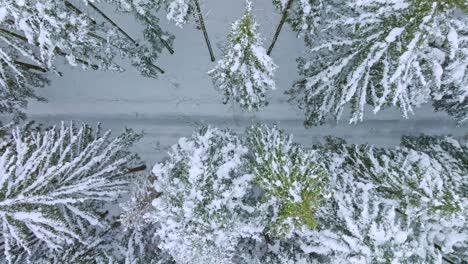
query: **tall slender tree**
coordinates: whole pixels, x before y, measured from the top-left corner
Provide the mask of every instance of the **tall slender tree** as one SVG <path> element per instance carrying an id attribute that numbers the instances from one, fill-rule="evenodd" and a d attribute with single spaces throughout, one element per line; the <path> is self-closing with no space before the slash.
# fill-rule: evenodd
<path id="1" fill-rule="evenodd" d="M 241 107 L 250 111 L 259 109 L 267 105 L 266 94 L 266 90 L 275 90 L 275 82 L 273 79 L 274 72 L 277 67 L 262 46 L 262 39 L 259 33 L 259 27 L 252 12 L 252 4 L 248 0 L 246 10 L 241 19 L 233 23 L 231 31 L 228 36 L 228 43 L 225 49 L 225 53 L 223 58 L 219 60 L 216 67 L 207 73 L 212 77 L 214 87 L 224 93 L 224 104 L 231 100 L 241 105 Z"/>

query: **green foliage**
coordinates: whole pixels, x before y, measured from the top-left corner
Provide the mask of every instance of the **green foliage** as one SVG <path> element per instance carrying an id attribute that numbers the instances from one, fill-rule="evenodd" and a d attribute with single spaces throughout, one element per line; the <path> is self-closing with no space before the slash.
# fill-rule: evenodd
<path id="1" fill-rule="evenodd" d="M 265 126 L 256 126 L 247 131 L 247 137 L 251 151 L 255 154 L 252 162 L 251 167 L 255 175 L 255 180 L 258 185 L 265 193 L 265 201 L 269 202 L 273 201 L 278 207 L 277 215 L 270 228 L 272 233 L 277 234 L 286 234 L 296 227 L 306 226 L 312 229 L 316 227 L 317 223 L 314 217 L 315 212 L 327 195 L 328 174 L 322 166 L 317 162 L 317 158 L 310 152 L 302 149 L 299 145 L 292 143 L 292 138 L 283 131 L 279 130 L 275 127 L 271 129 Z"/>

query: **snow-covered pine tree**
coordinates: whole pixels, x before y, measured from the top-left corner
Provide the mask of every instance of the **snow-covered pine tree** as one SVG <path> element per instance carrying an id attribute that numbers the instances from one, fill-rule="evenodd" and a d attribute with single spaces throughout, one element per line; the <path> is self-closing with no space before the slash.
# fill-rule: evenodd
<path id="1" fill-rule="evenodd" d="M 92 236 L 100 228 L 104 228 L 109 225 L 100 217 L 104 214 L 103 206 L 105 202 L 113 201 L 129 189 L 126 178 L 138 160 L 137 156 L 129 152 L 128 147 L 141 136 L 128 130 L 117 138 L 111 139 L 109 130 L 101 135 L 100 129 L 94 130 L 85 124 L 78 127 L 63 124 L 44 130 L 32 129 L 30 125 L 16 128 L 11 132 L 11 139 L 2 145 L 0 152 L 0 221 L 2 232 L 0 244 L 2 258 L 8 263 L 14 263 L 21 259 L 27 259 L 39 253 L 44 254 L 47 250 L 56 251 L 53 255 L 65 248 L 73 250 L 63 246 L 81 243 L 86 247 L 95 242 Z"/>
<path id="2" fill-rule="evenodd" d="M 215 88 L 224 93 L 224 104 L 231 100 L 239 104 L 241 107 L 250 111 L 257 110 L 267 105 L 265 91 L 275 89 L 274 72 L 277 67 L 262 46 L 262 40 L 259 32 L 258 25 L 252 12 L 252 5 L 248 0 L 246 10 L 241 19 L 233 23 L 231 32 L 228 36 L 228 44 L 225 48 L 225 53 L 222 59 L 218 61 L 217 66 L 207 73 L 212 77 Z"/>
<path id="3" fill-rule="evenodd" d="M 405 148 L 421 152 L 430 157 L 431 161 L 436 169 L 440 169 L 443 173 L 442 180 L 444 191 L 438 194 L 441 198 L 439 203 L 435 203 L 429 209 L 442 215 L 442 217 L 434 217 L 430 214 L 426 217 L 430 220 L 429 233 L 430 237 L 436 240 L 437 246 L 440 250 L 449 253 L 447 258 L 456 263 L 461 263 L 468 258 L 468 230 L 467 226 L 468 216 L 467 208 L 468 194 L 467 190 L 468 160 L 468 142 L 462 142 L 446 136 L 426 136 L 422 135 L 417 137 L 411 136 L 402 137 L 401 145 Z M 423 168 L 431 168 L 419 161 Z M 437 221 L 444 223 L 442 228 Z"/>
<path id="4" fill-rule="evenodd" d="M 68 245 L 59 251 L 58 250 L 52 251 L 44 245 L 36 246 L 28 255 L 24 252 L 16 256 L 13 262 L 4 262 L 4 260 L 0 260 L 1 264 L 8 263 L 21 264 L 25 263 L 46 264 L 78 263 L 103 264 L 114 264 L 118 263 L 111 250 L 111 248 L 107 243 L 111 241 L 105 239 L 108 235 L 106 231 L 111 230 L 110 227 L 108 230 L 95 234 L 90 238 L 86 240 L 82 243 L 78 242 Z"/>
<path id="5" fill-rule="evenodd" d="M 132 193 L 129 200 L 120 206 L 123 212 L 120 216 L 114 215 L 105 219 L 110 224 L 104 229 L 99 229 L 88 238 L 84 243 L 76 242 L 59 251 L 51 251 L 46 247 L 37 248 L 31 255 L 24 255 L 15 262 L 19 264 L 32 260 L 32 263 L 49 264 L 78 263 L 103 264 L 116 264 L 120 263 L 131 264 L 169 264 L 173 262 L 170 256 L 162 253 L 158 248 L 158 243 L 154 234 L 158 227 L 146 222 L 144 217 L 146 212 L 152 207 L 151 202 L 156 197 L 154 188 L 150 187 L 148 179 L 136 174 L 136 178 L 132 177 Z M 132 169 L 132 171 L 139 171 L 146 168 L 145 166 L 140 166 Z"/>
<path id="6" fill-rule="evenodd" d="M 434 260 L 440 259 L 440 254 L 432 254 L 435 250 L 432 246 L 420 247 L 427 244 L 421 237 L 414 233 L 409 224 L 400 219 L 394 207 L 387 205 L 383 200 L 373 189 L 372 185 L 355 182 L 348 177 L 347 179 L 333 179 L 329 188 L 332 195 L 325 200 L 318 209 L 315 215 L 318 224 L 316 228 L 312 229 L 304 227 L 294 229 L 287 238 L 278 237 L 271 239 L 264 244 L 258 241 L 244 245 L 239 253 L 242 259 L 241 263 L 267 263 L 271 264 L 320 263 L 438 263 Z"/>
<path id="7" fill-rule="evenodd" d="M 251 141 L 249 150 L 255 149 L 253 159 L 253 167 L 260 179 L 269 183 L 270 188 L 263 188 L 268 193 L 269 189 L 278 190 L 269 198 L 287 202 L 297 199 L 296 204 L 305 206 L 288 206 L 272 207 L 291 212 L 293 208 L 297 208 L 294 221 L 289 221 L 289 227 L 286 236 L 270 236 L 264 240 L 249 241 L 243 240 L 238 254 L 242 260 L 240 263 L 338 263 L 349 262 L 353 263 L 374 262 L 378 263 L 397 262 L 426 263 L 441 257 L 431 243 L 425 243 L 425 236 L 417 233 L 410 227 L 411 223 L 403 221 L 398 215 L 394 206 L 387 205 L 371 183 L 362 183 L 353 178 L 353 171 L 337 173 L 340 167 L 332 167 L 340 161 L 331 162 L 327 160 L 335 150 L 331 149 L 319 149 L 297 152 L 301 147 L 291 143 L 291 137 L 276 128 L 256 127 L 247 132 L 247 140 Z M 297 225 L 293 224 L 299 220 L 305 211 L 308 220 Z M 274 178 L 282 172 L 288 172 L 286 177 L 280 177 L 282 184 Z M 274 219 L 276 210 L 263 210 L 269 212 L 268 217 Z M 304 201 L 313 196 L 312 204 Z M 265 170 L 264 164 L 269 164 L 269 170 Z M 261 181 L 258 186 L 266 186 Z M 290 186 L 286 190 L 283 186 Z M 284 199 L 285 195 L 291 199 Z M 323 169 L 327 166 L 327 172 Z"/>
<path id="8" fill-rule="evenodd" d="M 437 254 L 433 245 L 411 227 L 411 221 L 406 221 L 399 216 L 394 206 L 385 203 L 371 183 L 363 183 L 354 180 L 351 174 L 344 174 L 332 178 L 331 190 L 333 194 L 326 204 L 320 207 L 316 215 L 320 225 L 315 230 L 307 229 L 298 230 L 293 240 L 302 250 L 307 255 L 310 263 L 314 259 L 319 263 L 440 263 L 441 254 Z"/>
<path id="9" fill-rule="evenodd" d="M 466 177 L 468 173 L 467 159 L 468 146 L 448 137 L 418 136 L 420 137 L 402 137 L 402 147 L 392 149 L 376 148 L 365 145 L 359 146 L 346 146 L 342 140 L 329 140 L 324 155 L 328 155 L 329 170 L 333 175 L 333 182 L 338 182 L 336 178 L 351 177 L 353 181 L 365 184 L 371 184 L 380 197 L 388 204 L 394 207 L 400 218 L 411 224 L 414 230 L 412 235 L 420 238 L 420 247 L 427 251 L 440 256 L 434 259 L 440 259 L 442 254 L 451 254 L 450 258 L 460 259 L 467 258 L 462 249 L 466 249 L 468 245 L 468 230 L 467 226 L 468 216 L 466 209 L 468 198 L 466 191 Z"/>
<path id="10" fill-rule="evenodd" d="M 204 37 L 210 56 L 211 61 L 215 61 L 215 58 L 204 21 L 203 15 L 201 9 L 199 0 L 162 0 L 165 2 L 167 10 L 167 19 L 174 22 L 176 26 L 181 27 L 189 22 L 191 18 L 195 19 L 203 33 Z"/>
<path id="11" fill-rule="evenodd" d="M 269 236 L 284 237 L 291 233 L 293 229 L 305 226 L 313 230 L 318 224 L 314 217 L 316 211 L 323 200 L 329 196 L 326 187 L 328 183 L 328 174 L 314 152 L 304 150 L 299 144 L 293 143 L 291 136 L 276 127 L 268 127 L 264 125 L 257 125 L 249 128 L 245 134 L 245 140 L 252 157 L 248 164 L 250 171 L 254 176 L 255 184 L 265 193 L 262 207 L 266 207 L 265 211 L 271 211 L 268 221 L 267 232 Z"/>
<path id="12" fill-rule="evenodd" d="M 0 10 L 0 87 L 0 98 L 5 101 L 0 109 L 4 112 L 14 112 L 18 106 L 24 106 L 28 97 L 36 98 L 32 88 L 37 86 L 42 87 L 45 82 L 45 77 L 39 74 L 47 72 L 56 72 L 55 65 L 58 57 L 63 57 L 68 64 L 94 70 L 123 70 L 115 62 L 117 54 L 129 58 L 145 77 L 155 77 L 164 71 L 154 64 L 162 45 L 170 47 L 172 39 L 169 35 L 161 30 L 155 16 L 151 14 L 152 9 L 157 9 L 158 4 L 152 1 L 107 1 L 119 5 L 119 10 L 126 12 L 132 12 L 146 27 L 144 34 L 151 47 L 139 44 L 91 2 L 85 1 L 53 1 L 49 0 L 29 1 L 2 0 Z M 93 15 L 92 10 L 99 11 Z"/>
<path id="13" fill-rule="evenodd" d="M 228 263 L 234 254 L 238 239 L 251 236 L 261 231 L 256 221 L 252 221 L 250 215 L 254 209 L 246 199 L 251 188 L 252 175 L 245 173 L 242 167 L 247 150 L 238 137 L 229 131 L 224 131 L 212 128 L 201 128 L 189 138 L 181 138 L 177 144 L 173 146 L 169 154 L 169 160 L 154 166 L 153 173 L 156 177 L 155 186 L 156 191 L 161 193 L 160 197 L 153 201 L 153 211 L 147 214 L 147 218 L 160 227 L 155 231 L 160 241 L 160 248 L 172 256 L 177 263 Z"/>
<path id="14" fill-rule="evenodd" d="M 366 104 L 371 105 L 375 114 L 385 106 L 399 107 L 404 117 L 413 112 L 413 108 L 433 99 L 436 109 L 445 110 L 462 122 L 467 119 L 467 55 L 467 15 L 468 9 L 466 1 L 452 0 L 445 1 L 401 0 L 382 1 L 378 0 L 364 1 L 354 1 L 336 1 L 328 2 L 326 18 L 321 21 L 320 29 L 310 36 L 310 57 L 299 59 L 299 71 L 304 77 L 295 83 L 289 92 L 291 96 L 305 112 L 307 126 L 322 124 L 329 115 L 338 120 L 349 105 L 351 113 L 351 124 L 363 120 Z"/>
<path id="15" fill-rule="evenodd" d="M 141 24 L 145 26 L 143 33 L 143 37 L 150 46 L 142 45 L 130 36 L 127 32 L 122 29 L 110 18 L 94 4 L 88 0 L 86 3 L 112 25 L 134 45 L 126 48 L 129 54 L 127 57 L 131 59 L 133 66 L 140 70 L 142 75 L 147 77 L 154 78 L 165 71 L 156 65 L 156 61 L 165 48 L 172 54 L 174 53 L 173 46 L 174 36 L 167 32 L 163 31 L 159 25 L 159 19 L 155 14 L 161 6 L 160 1 L 133 1 L 120 0 L 118 1 L 109 1 L 117 5 L 118 11 L 126 13 L 131 13 Z"/>
<path id="16" fill-rule="evenodd" d="M 466 204 L 467 146 L 447 137 L 418 136 L 420 137 L 402 137 L 402 147 L 393 149 L 373 148 L 366 146 L 347 146 L 341 139 L 329 139 L 326 145 L 314 148 L 317 163 L 323 163 L 331 177 L 327 190 L 333 195 L 322 200 L 314 215 L 317 226 L 313 229 L 306 226 L 293 229 L 286 238 L 272 237 L 265 241 L 243 241 L 243 245 L 239 246 L 240 263 L 376 263 L 464 263 L 468 238 Z M 276 141 L 271 139 L 267 143 Z"/>

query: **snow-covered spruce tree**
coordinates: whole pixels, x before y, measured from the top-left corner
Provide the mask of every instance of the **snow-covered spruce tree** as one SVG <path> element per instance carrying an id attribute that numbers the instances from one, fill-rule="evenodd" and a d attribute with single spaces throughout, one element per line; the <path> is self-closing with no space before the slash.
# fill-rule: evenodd
<path id="1" fill-rule="evenodd" d="M 15 263 L 17 259 L 28 258 L 28 255 L 33 256 L 40 250 L 49 250 L 59 252 L 67 246 L 79 243 L 86 245 L 97 241 L 90 238 L 98 228 L 104 228 L 109 225 L 101 219 L 103 202 L 113 201 L 129 188 L 126 178 L 138 157 L 129 152 L 128 147 L 140 136 L 128 130 L 117 138 L 111 139 L 109 130 L 101 135 L 100 129 L 94 130 L 85 124 L 78 127 L 63 124 L 43 131 L 32 129 L 30 125 L 12 130 L 10 140 L 2 145 L 0 152 L 0 221 L 2 232 L 0 243 L 2 258 L 8 263 Z"/>
<path id="2" fill-rule="evenodd" d="M 143 75 L 149 77 L 155 77 L 164 71 L 153 64 L 161 51 L 161 45 L 170 46 L 171 38 L 158 27 L 158 21 L 151 13 L 151 9 L 156 9 L 158 5 L 151 1 L 108 1 L 119 5 L 119 10 L 126 12 L 133 12 L 139 20 L 146 25 L 144 35 L 151 47 L 139 44 L 106 15 L 92 3 L 85 1 L 77 1 L 73 3 L 69 1 L 54 1 L 50 0 L 24 1 L 2 0 L 0 10 L 0 98 L 5 101 L 0 109 L 4 112 L 12 112 L 20 106 L 24 106 L 28 97 L 36 97 L 32 88 L 37 86 L 41 87 L 45 81 L 41 73 L 50 72 L 60 73 L 54 68 L 58 57 L 63 57 L 68 64 L 94 70 L 123 70 L 115 62 L 117 54 L 129 58 L 134 66 L 138 68 Z M 97 11 L 94 16 L 90 15 L 93 10 Z"/>
<path id="3" fill-rule="evenodd" d="M 318 228 L 313 230 L 305 229 L 296 231 L 295 243 L 309 256 L 321 263 L 441 263 L 441 254 L 436 254 L 434 246 L 411 227 L 411 223 L 399 217 L 395 207 L 384 202 L 371 183 L 364 183 L 353 180 L 352 175 L 343 174 L 332 178 L 331 182 L 332 198 L 327 200 L 327 204 L 321 207 L 316 214 L 317 220 L 320 224 Z"/>
<path id="4" fill-rule="evenodd" d="M 330 139 L 326 145 L 314 149 L 315 155 L 322 157 L 317 163 L 323 161 L 331 177 L 327 190 L 333 195 L 322 200 L 313 216 L 317 225 L 314 229 L 304 226 L 293 229 L 286 238 L 272 237 L 265 241 L 242 241 L 238 255 L 242 263 L 429 263 L 461 263 L 466 257 L 466 243 L 468 239 L 466 225 L 467 216 L 466 211 L 466 148 L 451 138 L 419 136 L 421 137 L 404 137 L 401 144 L 405 147 L 394 149 L 374 149 L 367 146 L 345 146 L 344 141 L 337 139 Z"/>
<path id="5" fill-rule="evenodd" d="M 249 170 L 255 175 L 254 182 L 261 194 L 257 199 L 260 216 L 256 217 L 262 220 L 264 227 L 262 234 L 262 239 L 251 239 L 245 238 L 241 239 L 238 245 L 235 263 L 312 263 L 315 259 L 303 250 L 300 245 L 294 242 L 301 238 L 296 234 L 302 230 L 314 230 L 319 224 L 316 217 L 316 213 L 326 200 L 330 198 L 330 194 L 328 186 L 329 178 L 320 158 L 316 152 L 303 149 L 299 144 L 293 143 L 291 136 L 276 127 L 270 127 L 262 125 L 256 125 L 248 129 L 244 135 L 246 144 L 250 150 L 248 165 Z"/>
<path id="6" fill-rule="evenodd" d="M 313 230 L 317 225 L 314 215 L 321 201 L 328 196 L 326 188 L 328 181 L 328 174 L 320 164 L 315 153 L 306 151 L 299 145 L 292 142 L 292 137 L 276 127 L 270 127 L 258 125 L 248 129 L 245 136 L 247 145 L 253 156 L 249 164 L 250 171 L 255 177 L 255 183 L 264 193 L 262 207 L 267 207 L 266 211 L 271 211 L 268 221 L 269 223 L 267 232 L 272 236 L 286 236 L 295 228 L 306 226 Z"/>
<path id="7" fill-rule="evenodd" d="M 363 120 L 366 104 L 370 105 L 375 113 L 387 106 L 399 107 L 404 117 L 413 112 L 413 108 L 433 99 L 436 108 L 445 111 L 456 117 L 459 122 L 463 122 L 468 117 L 467 106 L 467 41 L 468 9 L 466 1 L 450 0 L 445 1 L 399 0 L 382 1 L 378 0 L 366 1 L 355 0 L 327 2 L 327 17 L 321 21 L 320 30 L 314 32 L 310 37 L 310 57 L 299 59 L 299 71 L 304 77 L 296 82 L 289 93 L 305 112 L 307 126 L 322 124 L 329 115 L 339 120 L 344 110 L 349 108 L 351 112 L 351 124 Z"/>
<path id="8" fill-rule="evenodd" d="M 159 226 L 156 231 L 162 250 L 171 255 L 176 263 L 231 263 L 242 262 L 242 253 L 238 249 L 244 245 L 256 244 L 260 246 L 275 238 L 288 236 L 294 229 L 302 227 L 311 228 L 315 227 L 314 213 L 319 202 L 326 194 L 324 187 L 326 180 L 324 172 L 301 147 L 292 143 L 290 138 L 278 129 L 258 126 L 250 129 L 245 135 L 245 139 L 230 132 L 211 128 L 202 128 L 195 132 L 191 138 L 183 138 L 173 147 L 168 161 L 155 165 L 153 172 L 156 177 L 155 190 L 161 195 L 153 201 L 153 210 L 146 213 L 146 218 Z"/>
<path id="9" fill-rule="evenodd" d="M 250 205 L 247 198 L 251 188 L 252 175 L 244 172 L 243 163 L 247 150 L 239 138 L 230 132 L 211 128 L 201 128 L 189 138 L 181 138 L 178 143 L 172 147 L 168 161 L 155 165 L 152 172 L 156 176 L 155 187 L 156 191 L 161 193 L 160 197 L 153 201 L 153 212 L 148 213 L 147 218 L 160 226 L 155 232 L 161 241 L 160 248 L 170 254 L 177 263 L 229 263 L 235 250 L 239 238 L 258 234 L 263 228 L 250 217 L 255 208 Z"/>
<path id="10" fill-rule="evenodd" d="M 144 177 L 139 177 L 141 175 L 136 175 L 137 177 L 132 177 L 132 193 L 129 200 L 122 204 L 123 213 L 119 216 L 113 216 L 105 219 L 110 223 L 105 229 L 100 229 L 91 236 L 84 243 L 76 242 L 59 251 L 50 251 L 45 247 L 39 248 L 30 255 L 23 254 L 22 258 L 17 259 L 16 263 L 24 263 L 29 260 L 33 263 L 55 264 L 70 263 L 87 263 L 104 264 L 108 263 L 143 264 L 166 264 L 173 263 L 169 255 L 161 253 L 158 249 L 158 243 L 154 234 L 158 227 L 146 222 L 144 218 L 144 213 L 152 208 L 151 201 L 158 196 L 154 189 L 149 186 L 149 181 Z M 131 169 L 133 170 L 140 170 L 145 168 L 145 165 Z"/>
<path id="11" fill-rule="evenodd" d="M 341 140 L 330 140 L 326 147 L 329 154 L 330 168 L 334 175 L 333 180 L 338 177 L 347 177 L 352 176 L 354 181 L 373 185 L 376 192 L 384 199 L 387 204 L 394 206 L 400 218 L 411 224 L 414 236 L 420 237 L 421 248 L 427 251 L 438 251 L 431 254 L 452 254 L 454 258 L 462 259 L 467 256 L 460 249 L 467 248 L 468 238 L 467 220 L 468 216 L 466 209 L 468 202 L 468 196 L 466 192 L 466 177 L 468 170 L 466 159 L 468 147 L 449 137 L 439 137 L 421 136 L 419 137 L 403 137 L 402 142 L 402 147 L 394 149 L 375 148 L 368 146 L 346 146 Z"/>
<path id="12" fill-rule="evenodd" d="M 275 89 L 274 72 L 277 67 L 262 46 L 262 40 L 258 30 L 258 26 L 253 15 L 252 10 L 251 2 L 247 1 L 246 11 L 241 19 L 233 23 L 231 32 L 228 36 L 228 44 L 225 48 L 225 53 L 223 58 L 218 62 L 216 67 L 207 73 L 212 77 L 215 88 L 224 94 L 224 104 L 231 100 L 241 105 L 241 107 L 250 111 L 259 109 L 267 105 L 265 91 Z"/>
<path id="13" fill-rule="evenodd" d="M 167 14 L 167 19 L 174 22 L 176 26 L 181 27 L 189 22 L 191 18 L 195 19 L 203 33 L 204 37 L 210 56 L 211 61 L 215 61 L 215 58 L 208 35 L 203 16 L 201 9 L 199 0 L 162 0 L 166 4 Z"/>

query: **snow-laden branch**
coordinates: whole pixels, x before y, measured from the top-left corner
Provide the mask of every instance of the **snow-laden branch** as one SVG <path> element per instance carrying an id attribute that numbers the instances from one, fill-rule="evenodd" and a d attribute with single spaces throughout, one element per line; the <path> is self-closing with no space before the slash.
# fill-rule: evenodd
<path id="1" fill-rule="evenodd" d="M 24 250 L 28 252 L 40 242 L 52 249 L 58 249 L 77 240 L 83 242 L 87 236 L 80 231 L 85 226 L 105 227 L 106 223 L 101 221 L 94 206 L 100 202 L 113 201 L 128 189 L 128 181 L 123 178 L 136 158 L 126 150 L 139 136 L 129 131 L 114 139 L 110 138 L 110 130 L 100 136 L 99 129 L 95 131 L 85 125 L 78 127 L 63 124 L 43 131 L 35 131 L 27 127 L 14 129 L 11 133 L 12 137 L 0 155 L 0 221 L 2 228 L 3 256 L 11 263 L 14 259 L 13 250 Z"/>

